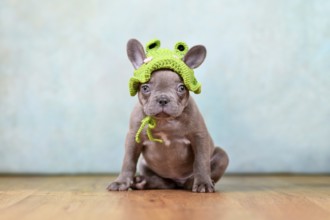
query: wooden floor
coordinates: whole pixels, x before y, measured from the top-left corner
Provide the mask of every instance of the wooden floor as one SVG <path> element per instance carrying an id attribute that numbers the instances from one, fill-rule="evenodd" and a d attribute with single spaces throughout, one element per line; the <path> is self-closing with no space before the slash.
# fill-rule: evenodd
<path id="1" fill-rule="evenodd" d="M 125 219 L 135 220 L 144 219 L 150 219 L 154 220 L 169 219 L 173 220 L 180 219 L 192 220 L 197 219 L 209 220 L 214 219 L 240 219 L 244 220 L 273 219 L 290 219 L 294 220 L 311 219 L 320 219 L 325 220 L 330 219 L 330 176 L 225 176 L 216 186 L 217 192 L 210 194 L 200 194 L 178 190 L 158 190 L 144 191 L 110 192 L 105 190 L 107 184 L 114 177 L 104 176 L 55 176 L 51 177 L 33 176 L 0 176 L 0 220 L 19 219 L 31 219 L 35 220 L 42 219 L 48 220 L 53 219 L 61 220 L 68 219 L 88 219 L 93 220 L 106 219 L 110 220 Z"/>

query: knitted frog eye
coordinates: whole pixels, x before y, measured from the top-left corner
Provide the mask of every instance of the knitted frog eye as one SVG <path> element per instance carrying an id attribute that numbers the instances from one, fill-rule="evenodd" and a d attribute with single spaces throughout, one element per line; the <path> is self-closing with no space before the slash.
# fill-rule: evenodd
<path id="1" fill-rule="evenodd" d="M 188 47 L 184 42 L 178 42 L 177 44 L 176 42 L 174 49 L 175 53 L 179 54 L 180 56 L 181 57 L 182 57 L 187 53 L 189 48 Z"/>
<path id="2" fill-rule="evenodd" d="M 146 52 L 149 53 L 151 51 L 157 50 L 160 46 L 161 45 L 159 40 L 158 39 L 154 39 L 154 40 L 149 41 L 146 46 Z"/>

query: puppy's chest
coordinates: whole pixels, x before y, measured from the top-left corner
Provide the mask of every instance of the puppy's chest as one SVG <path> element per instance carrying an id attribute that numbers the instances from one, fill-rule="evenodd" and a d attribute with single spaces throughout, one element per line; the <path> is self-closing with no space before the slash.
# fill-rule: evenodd
<path id="1" fill-rule="evenodd" d="M 154 137 L 162 140 L 164 142 L 161 144 L 167 147 L 181 145 L 190 145 L 190 141 L 188 140 L 186 136 L 184 127 L 180 123 L 173 121 L 173 122 L 165 124 L 159 124 L 152 132 Z"/>
<path id="2" fill-rule="evenodd" d="M 180 145 L 190 145 L 190 141 L 183 135 L 177 134 L 170 132 L 172 133 L 160 132 L 155 132 L 154 135 L 157 138 L 162 140 L 164 142 L 161 144 L 167 147 L 175 146 Z"/>
<path id="3" fill-rule="evenodd" d="M 186 130 L 182 126 L 178 126 L 180 124 L 175 124 L 177 126 L 171 127 L 166 125 L 164 126 L 160 125 L 153 129 L 152 132 L 153 137 L 162 140 L 162 143 L 152 141 L 145 139 L 144 143 L 143 156 L 149 166 L 153 167 L 155 171 L 157 170 L 160 172 L 158 169 L 161 164 L 169 169 L 176 169 L 179 167 L 185 167 L 187 163 L 191 163 L 191 159 L 193 158 L 193 153 L 190 141 L 187 137 Z"/>
<path id="4" fill-rule="evenodd" d="M 172 133 L 158 132 L 154 132 L 153 135 L 154 137 L 162 140 L 162 144 L 158 142 L 147 140 L 143 143 L 144 147 L 143 151 L 143 155 L 145 159 L 150 166 L 159 166 L 155 164 L 161 164 L 165 163 L 169 166 L 175 166 L 181 167 L 181 165 L 178 165 L 178 161 L 188 161 L 192 154 L 192 149 L 189 140 L 185 137 L 180 135 L 176 135 Z"/>

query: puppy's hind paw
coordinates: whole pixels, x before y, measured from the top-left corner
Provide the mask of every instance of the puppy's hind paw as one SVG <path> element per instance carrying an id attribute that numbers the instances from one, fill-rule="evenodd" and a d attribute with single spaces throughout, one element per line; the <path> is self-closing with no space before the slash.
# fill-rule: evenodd
<path id="1" fill-rule="evenodd" d="M 136 176 L 135 178 L 134 176 L 133 184 L 131 184 L 131 188 L 135 190 L 141 190 L 145 189 L 145 187 L 147 183 L 147 181 L 145 177 L 143 176 Z"/>

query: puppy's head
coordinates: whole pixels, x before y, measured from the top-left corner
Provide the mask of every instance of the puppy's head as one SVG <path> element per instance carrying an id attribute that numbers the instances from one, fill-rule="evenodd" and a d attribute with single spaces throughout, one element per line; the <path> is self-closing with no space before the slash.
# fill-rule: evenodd
<path id="1" fill-rule="evenodd" d="M 138 89 L 138 97 L 141 104 L 146 115 L 155 117 L 156 118 L 174 118 L 180 116 L 182 112 L 188 104 L 189 96 L 189 90 L 188 90 L 179 74 L 169 69 L 159 69 L 152 72 L 149 82 L 144 83 L 140 83 Z M 127 54 L 135 69 L 137 69 L 146 62 L 146 55 L 140 42 L 132 38 L 127 45 Z M 194 69 L 201 65 L 205 58 L 206 54 L 205 46 L 199 45 L 191 48 L 184 56 L 182 60 L 189 68 Z"/>
<path id="2" fill-rule="evenodd" d="M 158 70 L 153 73 L 151 78 L 148 83 L 141 84 L 138 93 L 139 100 L 141 104 L 146 115 L 153 116 L 156 118 L 160 118 L 175 117 L 179 116 L 187 105 L 189 97 L 189 92 L 186 88 L 180 76 L 174 72 L 170 70 Z"/>

